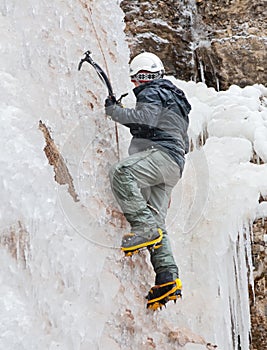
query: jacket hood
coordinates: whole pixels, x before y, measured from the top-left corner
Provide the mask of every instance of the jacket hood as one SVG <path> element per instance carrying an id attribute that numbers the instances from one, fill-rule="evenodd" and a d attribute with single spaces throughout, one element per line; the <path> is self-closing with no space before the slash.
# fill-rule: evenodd
<path id="1" fill-rule="evenodd" d="M 166 79 L 162 79 L 162 78 L 160 79 L 156 79 L 146 83 L 144 83 L 133 89 L 133 92 L 137 95 L 143 90 L 147 88 L 165 88 L 170 90 L 175 89 L 175 88 L 179 90 L 172 82 Z"/>
<path id="2" fill-rule="evenodd" d="M 165 89 L 170 91 L 176 95 L 179 99 L 183 101 L 186 110 L 188 114 L 191 109 L 191 106 L 188 101 L 183 91 L 181 90 L 175 85 L 170 81 L 166 79 L 155 79 L 153 81 L 141 84 L 141 85 L 133 89 L 133 91 L 136 97 L 141 91 L 142 91 L 149 88 L 150 89 Z"/>

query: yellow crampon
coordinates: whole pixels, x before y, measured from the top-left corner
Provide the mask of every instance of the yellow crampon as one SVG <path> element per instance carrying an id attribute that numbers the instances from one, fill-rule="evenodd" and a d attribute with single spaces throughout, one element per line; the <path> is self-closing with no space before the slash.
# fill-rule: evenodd
<path id="1" fill-rule="evenodd" d="M 163 237 L 163 233 L 161 229 L 158 228 L 159 235 L 156 239 L 149 241 L 130 247 L 121 247 L 121 249 L 125 254 L 125 256 L 132 256 L 139 253 L 142 250 L 147 248 L 150 250 L 158 249 L 161 245 L 160 242 L 161 242 Z M 136 234 L 132 233 L 128 233 L 130 234 L 127 234 L 123 237 L 132 237 Z"/>
<path id="2" fill-rule="evenodd" d="M 176 279 L 175 281 L 168 282 L 164 284 L 152 287 L 148 294 L 147 298 L 148 300 L 147 304 L 147 308 L 154 311 L 158 309 L 158 308 L 162 309 L 163 305 L 164 307 L 168 301 L 172 300 L 176 303 L 177 299 L 182 297 L 181 291 L 182 287 L 182 284 L 180 279 Z"/>
<path id="3" fill-rule="evenodd" d="M 128 257 L 132 257 L 134 255 L 138 254 L 141 250 L 140 248 L 139 250 L 129 251 L 130 252 L 125 252 L 125 256 Z"/>

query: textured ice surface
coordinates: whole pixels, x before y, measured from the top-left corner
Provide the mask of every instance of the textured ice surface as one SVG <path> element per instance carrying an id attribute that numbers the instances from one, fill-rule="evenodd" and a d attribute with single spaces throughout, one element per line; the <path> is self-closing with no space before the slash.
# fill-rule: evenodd
<path id="1" fill-rule="evenodd" d="M 1 135 L 0 143 L 1 243 L 0 303 L 1 309 L 0 348 L 16 350 L 44 349 L 85 350 L 149 349 L 155 347 L 162 350 L 177 349 L 178 343 L 186 349 L 203 349 L 200 338 L 215 344 L 222 350 L 238 348 L 238 335 L 243 349 L 248 349 L 249 319 L 247 267 L 246 262 L 250 263 L 249 224 L 258 215 L 266 214 L 266 208 L 258 203 L 259 194 L 267 195 L 266 164 L 252 164 L 250 160 L 254 151 L 258 158 L 266 162 L 266 88 L 256 85 L 241 89 L 235 85 L 225 92 L 218 92 L 203 85 L 170 79 L 185 91 L 193 107 L 190 119 L 189 133 L 194 149 L 187 157 L 183 178 L 174 191 L 168 218 L 169 234 L 184 286 L 183 299 L 175 305 L 170 304 L 161 312 L 151 313 L 146 310 L 144 297 L 154 281 L 148 255 L 144 253 L 129 260 L 124 259 L 119 249 L 121 235 L 128 229 L 111 194 L 108 178 L 108 171 L 111 165 L 126 155 L 129 137 L 128 132 L 105 117 L 103 103 L 107 93 L 92 67 L 85 64 L 79 73 L 76 67 L 84 52 L 89 49 L 93 52 L 93 58 L 110 74 L 117 96 L 131 89 L 128 79 L 128 67 L 129 53 L 123 31 L 123 15 L 116 0 L 85 1 L 72 0 L 54 1 L 28 0 L 24 1 L 5 1 L 0 5 L 1 21 L 0 89 Z M 67 191 L 67 186 L 60 186 L 55 182 L 53 170 L 44 154 L 45 139 L 38 128 L 39 120 L 45 122 L 72 176 L 79 201 L 75 203 Z M 170 330 L 184 330 L 177 339 L 170 337 Z M 133 95 L 126 99 L 127 106 L 133 104 Z M 119 145 L 116 139 L 117 130 L 119 134 Z"/>

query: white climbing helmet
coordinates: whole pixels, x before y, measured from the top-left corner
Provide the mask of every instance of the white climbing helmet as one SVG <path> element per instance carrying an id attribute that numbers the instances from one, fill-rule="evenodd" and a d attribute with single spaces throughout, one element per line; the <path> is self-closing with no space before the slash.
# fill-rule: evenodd
<path id="1" fill-rule="evenodd" d="M 139 72 L 141 71 L 145 78 L 140 80 L 147 81 L 148 81 L 162 77 L 164 73 L 164 67 L 162 62 L 157 55 L 148 52 L 144 52 L 134 57 L 130 64 L 130 75 L 133 81 Z M 157 74 L 147 74 L 144 72 L 155 73 Z"/>

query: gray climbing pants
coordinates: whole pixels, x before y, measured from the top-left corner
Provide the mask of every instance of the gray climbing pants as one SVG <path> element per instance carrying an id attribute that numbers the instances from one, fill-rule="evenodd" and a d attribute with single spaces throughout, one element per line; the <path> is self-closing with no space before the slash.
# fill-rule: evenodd
<path id="1" fill-rule="evenodd" d="M 151 256 L 151 262 L 156 273 L 169 272 L 173 274 L 174 278 L 178 278 L 178 269 L 172 253 L 166 230 L 165 222 L 172 189 L 177 183 L 180 177 L 180 167 L 172 160 L 168 154 L 157 149 L 150 149 L 145 151 L 134 154 L 113 166 L 110 171 L 110 179 L 112 190 L 128 222 L 130 223 L 132 232 L 142 234 L 151 229 L 161 228 L 164 234 L 161 247 L 150 252 Z"/>

